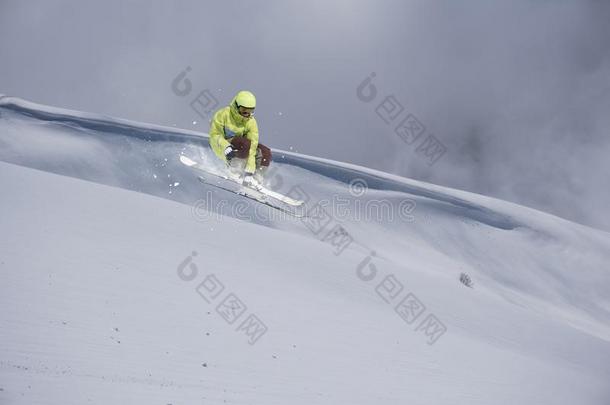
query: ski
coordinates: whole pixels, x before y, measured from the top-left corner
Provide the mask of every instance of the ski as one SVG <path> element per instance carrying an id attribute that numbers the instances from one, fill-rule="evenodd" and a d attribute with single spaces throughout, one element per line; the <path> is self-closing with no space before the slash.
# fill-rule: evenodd
<path id="1" fill-rule="evenodd" d="M 261 187 L 257 189 L 251 188 L 247 188 L 250 190 L 254 190 L 259 192 L 265 195 L 288 205 L 295 207 L 299 207 L 303 205 L 303 201 L 297 200 L 283 194 L 276 192 L 265 187 L 261 185 Z M 200 163 L 193 160 L 181 154 L 180 160 L 183 164 L 187 166 L 201 171 L 208 175 L 215 176 L 222 179 L 230 181 L 243 187 L 237 180 L 228 176 L 224 175 L 217 174 L 210 171 L 205 166 Z"/>
<path id="2" fill-rule="evenodd" d="M 293 208 L 289 208 L 283 207 L 277 204 L 274 204 L 268 200 L 266 195 L 257 191 L 257 190 L 247 187 L 241 187 L 241 189 L 235 190 L 218 182 L 214 183 L 209 181 L 202 176 L 198 176 L 199 181 L 207 185 L 239 195 L 280 211 L 297 218 L 304 218 L 305 214 Z"/>
<path id="3" fill-rule="evenodd" d="M 210 172 L 205 166 L 185 156 L 180 156 L 180 161 L 187 166 L 195 169 L 201 171 L 203 175 L 198 176 L 199 181 L 206 184 L 228 192 L 231 192 L 288 214 L 297 218 L 303 218 L 305 215 L 297 209 L 302 206 L 303 202 L 265 188 L 256 189 L 245 186 L 239 183 L 236 179 Z M 282 206 L 269 199 L 275 200 L 286 205 L 290 206 L 290 208 Z M 229 182 L 232 187 L 221 183 L 223 180 Z M 210 176 L 215 177 L 216 181 L 209 180 L 206 176 Z M 236 185 L 239 189 L 234 189 Z"/>

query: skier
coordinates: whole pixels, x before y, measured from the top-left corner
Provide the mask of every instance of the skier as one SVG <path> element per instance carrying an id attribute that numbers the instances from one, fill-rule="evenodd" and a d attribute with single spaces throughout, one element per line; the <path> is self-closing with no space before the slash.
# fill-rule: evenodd
<path id="1" fill-rule="evenodd" d="M 259 136 L 257 122 L 253 116 L 256 105 L 255 95 L 248 91 L 239 91 L 229 105 L 219 110 L 214 114 L 209 131 L 209 142 L 215 154 L 227 164 L 231 175 L 235 179 L 241 178 L 244 185 L 255 188 L 260 188 L 265 174 L 271 161 L 271 149 L 259 143 Z"/>

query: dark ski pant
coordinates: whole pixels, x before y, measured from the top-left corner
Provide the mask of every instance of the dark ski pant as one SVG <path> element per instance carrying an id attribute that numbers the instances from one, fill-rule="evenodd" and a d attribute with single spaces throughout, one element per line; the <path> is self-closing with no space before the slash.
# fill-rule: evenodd
<path id="1" fill-rule="evenodd" d="M 244 137 L 240 136 L 236 136 L 230 140 L 231 145 L 236 149 L 236 153 L 235 157 L 242 159 L 247 159 L 248 157 L 251 141 Z M 259 143 L 257 148 L 256 159 L 256 168 L 267 167 L 270 165 L 272 158 L 271 150 L 266 146 L 260 143 Z"/>

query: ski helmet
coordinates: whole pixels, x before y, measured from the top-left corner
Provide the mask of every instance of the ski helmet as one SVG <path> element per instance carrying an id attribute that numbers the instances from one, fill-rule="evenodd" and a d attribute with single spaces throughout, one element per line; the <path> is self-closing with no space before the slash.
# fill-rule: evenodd
<path id="1" fill-rule="evenodd" d="M 235 97 L 235 101 L 238 107 L 241 106 L 241 107 L 250 108 L 255 108 L 256 106 L 256 99 L 254 95 L 254 94 L 249 91 L 239 91 Z"/>

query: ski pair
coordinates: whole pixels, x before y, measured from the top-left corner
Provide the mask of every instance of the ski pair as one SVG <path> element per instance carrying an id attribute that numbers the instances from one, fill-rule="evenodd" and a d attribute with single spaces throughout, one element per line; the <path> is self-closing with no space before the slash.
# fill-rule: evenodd
<path id="1" fill-rule="evenodd" d="M 257 189 L 248 187 L 242 184 L 237 180 L 228 176 L 211 172 L 208 168 L 201 163 L 182 155 L 179 157 L 182 164 L 197 170 L 203 172 L 206 176 L 202 176 L 198 176 L 199 180 L 203 183 L 220 189 L 240 195 L 279 210 L 287 213 L 296 217 L 303 217 L 304 215 L 297 209 L 303 206 L 303 201 L 297 200 L 285 195 L 269 189 L 263 186 Z M 228 186 L 219 181 L 210 181 L 205 177 L 212 176 L 218 180 L 220 179 L 228 181 L 233 185 L 237 185 L 241 188 L 236 190 Z M 278 202 L 287 205 L 293 209 L 284 208 L 279 204 L 273 202 Z"/>

